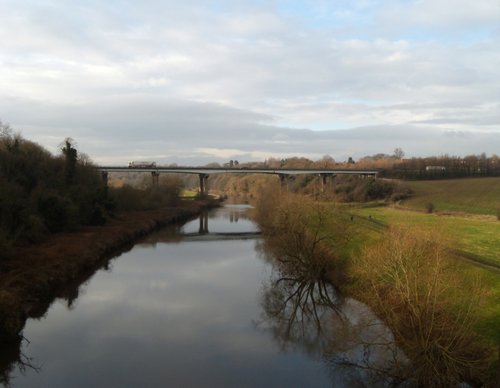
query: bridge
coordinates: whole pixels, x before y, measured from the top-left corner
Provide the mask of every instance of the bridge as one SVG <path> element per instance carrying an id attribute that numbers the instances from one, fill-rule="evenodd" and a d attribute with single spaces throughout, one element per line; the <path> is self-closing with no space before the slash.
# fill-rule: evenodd
<path id="1" fill-rule="evenodd" d="M 160 173 L 177 174 L 197 174 L 199 177 L 199 191 L 201 196 L 207 194 L 207 183 L 208 177 L 212 174 L 220 174 L 224 173 L 233 174 L 269 174 L 278 176 L 282 185 L 286 185 L 289 177 L 302 174 L 312 174 L 321 176 L 323 188 L 326 187 L 328 180 L 338 175 L 358 175 L 364 177 L 374 177 L 378 174 L 378 170 L 352 169 L 332 169 L 310 168 L 280 168 L 276 169 L 266 168 L 249 168 L 243 167 L 239 168 L 187 167 L 163 167 L 159 166 L 143 167 L 115 166 L 102 166 L 98 168 L 102 175 L 103 182 L 107 185 L 108 177 L 108 173 L 119 172 L 133 172 L 150 173 L 154 185 L 158 184 Z"/>
<path id="2" fill-rule="evenodd" d="M 252 240 L 259 239 L 262 235 L 261 231 L 257 230 L 230 232 L 214 232 L 209 230 L 209 211 L 204 211 L 199 214 L 199 227 L 197 231 L 187 232 L 183 232 L 181 228 L 165 228 L 151 235 L 149 235 L 140 242 L 140 244 L 153 245 L 159 242 L 187 242 L 221 241 L 240 240 Z M 231 211 L 229 217 L 232 222 L 238 222 L 239 217 L 243 214 L 241 211 Z"/>

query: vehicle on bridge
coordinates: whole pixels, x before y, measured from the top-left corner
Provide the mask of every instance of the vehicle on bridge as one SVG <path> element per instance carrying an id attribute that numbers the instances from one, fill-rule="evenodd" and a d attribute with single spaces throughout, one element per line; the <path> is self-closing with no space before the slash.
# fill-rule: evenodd
<path id="1" fill-rule="evenodd" d="M 156 162 L 144 161 L 130 161 L 128 165 L 129 168 L 156 168 Z"/>

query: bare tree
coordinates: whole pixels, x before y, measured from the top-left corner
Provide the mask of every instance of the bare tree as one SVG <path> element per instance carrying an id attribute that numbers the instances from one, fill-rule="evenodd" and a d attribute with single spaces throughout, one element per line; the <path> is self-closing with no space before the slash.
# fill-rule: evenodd
<path id="1" fill-rule="evenodd" d="M 395 148 L 393 154 L 394 157 L 399 160 L 403 159 L 403 158 L 405 155 L 404 151 L 401 148 L 397 147 L 399 148 Z"/>
<path id="2" fill-rule="evenodd" d="M 0 119 L 0 139 L 4 138 L 8 138 L 12 136 L 13 131 L 9 124 L 4 124 Z"/>
<path id="3" fill-rule="evenodd" d="M 408 371 L 419 386 L 451 386 L 466 381 L 483 381 L 492 349 L 477 335 L 474 329 L 483 293 L 482 288 L 476 279 L 469 279 L 462 275 L 464 271 L 456 267 L 458 263 L 453 259 L 443 243 L 446 239 L 433 233 L 413 228 L 405 230 L 391 229 L 384 240 L 366 248 L 351 268 L 355 277 L 361 286 L 355 291 L 357 297 L 369 304 L 391 329 L 398 343 L 412 361 L 412 369 Z"/>

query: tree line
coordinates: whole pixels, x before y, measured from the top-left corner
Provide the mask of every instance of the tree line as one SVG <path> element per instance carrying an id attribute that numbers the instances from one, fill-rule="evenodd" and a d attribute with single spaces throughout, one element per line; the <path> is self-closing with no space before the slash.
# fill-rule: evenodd
<path id="1" fill-rule="evenodd" d="M 380 175 L 393 178 L 418 180 L 423 179 L 445 179 L 471 177 L 487 177 L 500 176 L 500 157 L 496 155 L 488 156 L 484 153 L 480 155 L 471 155 L 463 157 L 444 155 L 445 156 L 420 158 L 404 159 L 383 170 Z"/>
<path id="2" fill-rule="evenodd" d="M 451 156 L 447 154 L 436 156 L 404 158 L 405 154 L 401 148 L 396 148 L 392 155 L 381 153 L 370 156 L 365 156 L 354 163 L 359 168 L 374 168 L 380 171 L 379 175 L 383 177 L 412 180 L 445 179 L 472 177 L 487 177 L 500 176 L 500 157 L 495 154 L 489 156 L 484 153 L 478 155 L 456 156 Z"/>
<path id="3" fill-rule="evenodd" d="M 68 138 L 60 146 L 61 153 L 55 156 L 36 143 L 23 138 L 18 134 L 14 134 L 9 126 L 0 122 L 0 256 L 9 256 L 12 245 L 39 242 L 51 233 L 75 230 L 82 225 L 92 225 L 103 224 L 110 213 L 112 205 L 107 196 L 106 188 L 102 183 L 100 175 L 85 155 L 79 155 L 72 140 Z"/>
<path id="4" fill-rule="evenodd" d="M 418 180 L 447 179 L 473 177 L 491 177 L 500 176 L 500 157 L 496 155 L 487 156 L 484 152 L 480 155 L 456 156 L 443 155 L 439 156 L 404 158 L 405 154 L 401 148 L 396 148 L 392 154 L 380 153 L 355 160 L 350 156 L 346 161 L 339 162 L 329 155 L 325 155 L 320 159 L 314 161 L 304 157 L 276 158 L 269 158 L 261 162 L 247 162 L 238 164 L 238 168 L 249 169 L 267 168 L 271 169 L 282 168 L 339 169 L 375 169 L 379 171 L 378 177 L 405 180 Z M 291 192 L 320 196 L 329 196 L 338 201 L 345 202 L 359 202 L 373 200 L 402 200 L 412 194 L 410 190 L 403 182 L 393 183 L 386 180 L 365 180 L 349 176 L 336 176 L 333 185 L 325 191 L 318 176 L 307 174 L 290 177 L 286 187 Z M 231 196 L 244 195 L 255 198 L 263 187 L 275 181 L 276 177 L 259 174 L 212 175 L 209 180 L 209 186 L 211 190 L 219 191 Z M 185 176 L 183 179 L 185 186 L 196 188 L 198 183 L 196 176 Z M 211 163 L 203 167 L 223 167 L 217 163 Z"/>
<path id="5" fill-rule="evenodd" d="M 74 231 L 82 226 L 103 224 L 118 212 L 125 211 L 152 209 L 171 205 L 177 200 L 182 183 L 174 179 L 163 179 L 158 187 L 150 187 L 144 190 L 127 186 L 117 189 L 109 189 L 103 181 L 100 173 L 85 154 L 79 153 L 73 140 L 68 138 L 61 143 L 59 155 L 53 155 L 38 144 L 28 140 L 13 131 L 10 126 L 0 121 L 0 262 L 13 256 L 14 246 L 41 242 L 52 233 Z"/>

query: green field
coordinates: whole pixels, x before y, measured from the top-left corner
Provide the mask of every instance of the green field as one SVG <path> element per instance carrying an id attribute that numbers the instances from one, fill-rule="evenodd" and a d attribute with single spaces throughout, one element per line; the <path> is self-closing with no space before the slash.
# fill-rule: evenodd
<path id="1" fill-rule="evenodd" d="M 478 277 L 485 290 L 477 325 L 477 331 L 486 339 L 497 345 L 500 341 L 500 221 L 490 215 L 497 215 L 497 209 L 500 209 L 500 178 L 478 178 L 472 179 L 407 182 L 414 191 L 413 197 L 401 204 L 405 207 L 420 211 L 404 210 L 399 207 L 382 206 L 371 204 L 346 205 L 353 217 L 351 218 L 355 233 L 349 248 L 352 254 L 368 242 L 383 238 L 386 227 L 400 225 L 427 229 L 436 232 L 436 238 L 445 238 L 446 244 L 457 252 L 457 258 L 462 258 L 457 267 L 466 278 Z M 428 202 L 432 202 L 437 212 L 430 214 L 424 212 Z M 457 213 L 469 213 L 475 215 L 461 214 Z M 443 215 L 448 212 L 453 215 Z M 484 217 L 480 215 L 488 215 L 491 217 Z"/>
<path id="2" fill-rule="evenodd" d="M 418 226 L 435 230 L 449 237 L 452 246 L 474 257 L 481 259 L 486 262 L 500 264 L 500 222 L 493 220 L 484 220 L 464 217 L 442 216 L 417 212 L 399 210 L 389 207 L 373 207 L 369 208 L 359 208 L 352 211 L 363 218 L 366 225 L 366 218 L 370 217 L 375 226 L 377 222 L 387 225 L 401 225 Z"/>
<path id="3" fill-rule="evenodd" d="M 498 344 L 500 344 L 500 274 L 496 273 L 477 267 L 475 268 L 471 268 L 469 274 L 472 276 L 479 275 L 484 286 L 488 291 L 481 310 L 482 314 L 479 318 L 479 331 L 488 337 L 494 340 Z"/>
<path id="4" fill-rule="evenodd" d="M 365 243 L 382 237 L 386 226 L 395 225 L 417 226 L 436 231 L 436 235 L 442 235 L 447 236 L 449 247 L 459 250 L 472 261 L 464 260 L 461 268 L 465 276 L 479 276 L 483 285 L 487 291 L 481 310 L 478 326 L 478 331 L 496 343 L 500 343 L 500 269 L 495 269 L 488 265 L 500 265 L 500 221 L 451 216 L 443 216 L 418 212 L 400 210 L 389 207 L 359 207 L 350 209 L 351 214 L 355 215 L 353 221 L 357 233 L 350 247 L 353 251 L 360 248 Z M 483 263 L 489 266 L 481 265 Z"/>
<path id="5" fill-rule="evenodd" d="M 414 192 L 412 198 L 403 201 L 401 205 L 420 210 L 425 210 L 428 204 L 432 203 L 436 211 L 441 212 L 460 212 L 476 214 L 497 215 L 500 210 L 500 178 L 475 178 L 444 180 L 422 181 L 409 181 L 405 182 Z"/>

